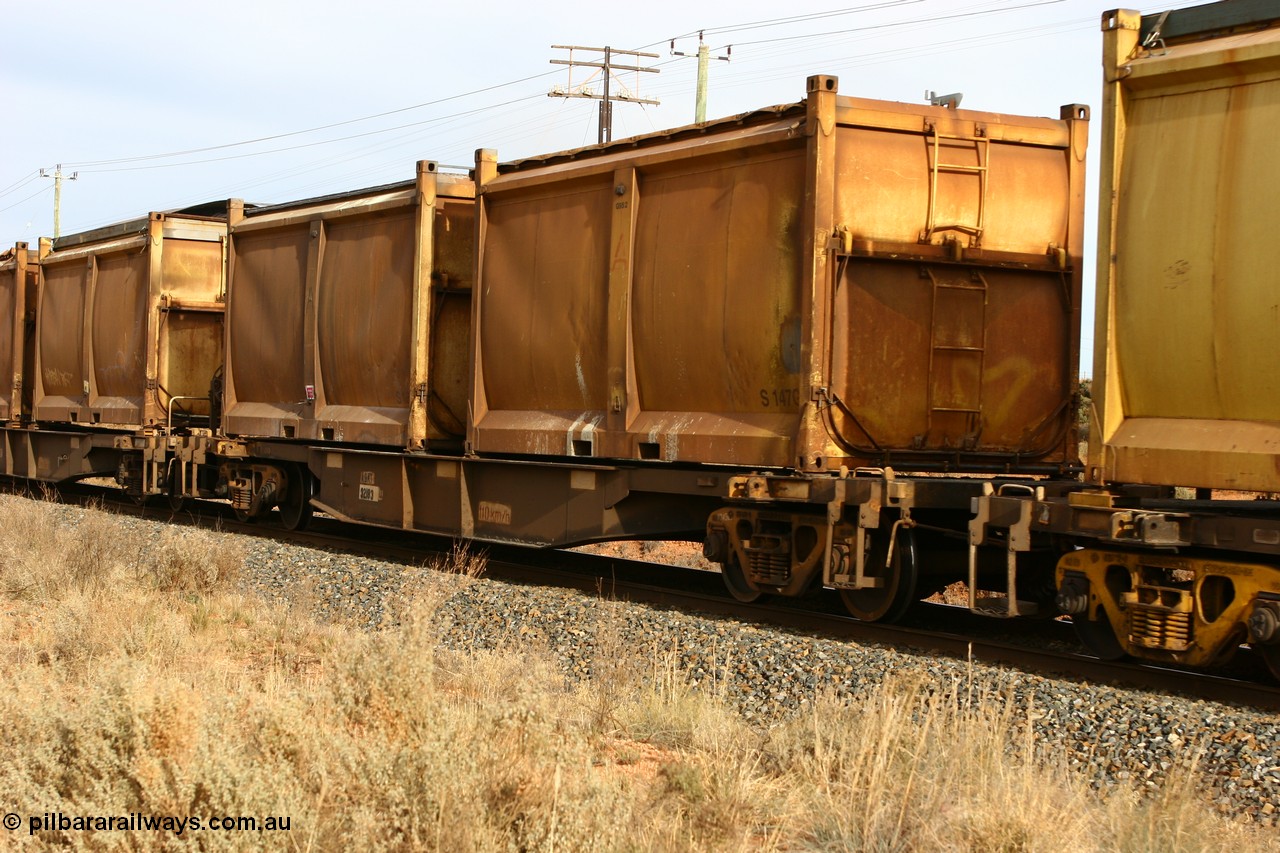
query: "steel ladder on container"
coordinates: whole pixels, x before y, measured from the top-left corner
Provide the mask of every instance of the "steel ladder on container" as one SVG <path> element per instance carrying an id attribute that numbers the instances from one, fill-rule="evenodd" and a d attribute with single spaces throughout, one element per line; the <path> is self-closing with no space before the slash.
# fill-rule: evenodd
<path id="1" fill-rule="evenodd" d="M 968 435 L 976 435 L 982 410 L 982 378 L 985 365 L 988 286 L 986 278 L 976 270 L 969 271 L 965 281 L 950 277 L 941 281 L 933 269 L 926 267 L 924 271 L 931 283 L 930 347 L 928 370 L 928 390 L 926 436 L 933 431 L 935 414 L 961 414 L 970 416 Z M 985 223 L 985 202 L 990 151 L 990 142 L 979 127 L 975 136 L 939 134 L 936 124 L 930 122 L 926 127 L 929 135 L 926 143 L 930 164 L 929 201 L 926 225 L 920 241 L 928 244 L 935 234 L 944 231 L 960 232 L 971 237 L 971 246 L 979 246 Z M 940 226 L 936 223 L 939 173 L 953 173 L 976 176 L 978 183 L 977 213 L 974 225 L 956 224 Z M 939 401 L 940 363 L 953 362 L 965 356 L 976 359 L 976 370 L 972 374 L 974 386 L 965 393 L 958 393 L 954 385 L 945 400 Z M 973 152 L 973 163 L 943 162 L 942 157 L 947 147 Z M 940 321 L 939 304 L 940 300 L 949 317 L 960 322 L 945 326 Z M 977 310 L 963 311 L 964 300 L 975 298 L 981 301 Z M 953 238 L 950 242 L 957 260 L 961 253 L 959 243 Z M 979 324 L 977 329 L 966 329 L 963 324 L 966 318 Z"/>

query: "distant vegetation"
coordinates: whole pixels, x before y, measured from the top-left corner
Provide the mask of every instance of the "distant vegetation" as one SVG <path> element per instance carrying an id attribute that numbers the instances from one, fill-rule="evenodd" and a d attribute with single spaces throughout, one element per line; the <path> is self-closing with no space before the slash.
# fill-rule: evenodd
<path id="1" fill-rule="evenodd" d="M 1083 378 L 1078 382 L 1077 393 L 1079 403 L 1077 415 L 1081 441 L 1087 440 L 1090 426 L 1092 405 L 1092 378 Z"/>
<path id="2" fill-rule="evenodd" d="M 409 573 L 395 628 L 372 633 L 311 618 L 307 580 L 299 578 L 286 608 L 241 591 L 241 563 L 232 538 L 176 528 L 155 529 L 106 514 L 0 496 L 0 627 L 0 722 L 8 744 L 0 775 L 6 810 L 16 813 L 288 816 L 290 832 L 273 834 L 126 832 L 11 832 L 10 843 L 40 849 L 465 850 L 1094 850 L 1175 851 L 1277 848 L 1276 839 L 1221 820 L 1193 792 L 1193 779 L 1145 798 L 1122 791 L 1100 800 L 1086 777 L 1032 742 L 1027 709 L 961 684 L 894 680 L 849 704 L 820 694 L 777 728 L 755 728 L 729 710 L 714 684 L 694 690 L 668 650 L 629 647 L 620 640 L 618 605 L 602 601 L 594 678 L 569 687 L 549 653 L 519 642 L 502 652 L 446 653 L 438 644 L 448 598 L 474 582 L 478 561 L 458 553 L 442 573 Z"/>

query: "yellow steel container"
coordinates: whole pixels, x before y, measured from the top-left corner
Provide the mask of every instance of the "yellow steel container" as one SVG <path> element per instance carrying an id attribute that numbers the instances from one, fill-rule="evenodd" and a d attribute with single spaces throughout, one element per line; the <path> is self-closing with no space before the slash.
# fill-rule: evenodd
<path id="1" fill-rule="evenodd" d="M 16 422 L 30 415 L 32 375 L 34 356 L 34 341 L 28 320 L 34 316 L 37 300 L 40 261 L 49 249 L 48 241 L 42 240 L 38 249 L 33 249 L 23 242 L 17 243 L 14 248 L 0 254 L 0 421 Z"/>
<path id="2" fill-rule="evenodd" d="M 434 162 L 422 161 L 414 181 L 247 211 L 244 218 L 232 224 L 224 429 L 231 435 L 280 437 L 420 448 L 428 441 L 461 441 L 465 433 L 474 234 L 474 186 L 466 176 L 439 173 Z"/>
<path id="3" fill-rule="evenodd" d="M 39 306 L 36 317 L 33 416 L 38 421 L 124 427 L 156 426 L 209 416 L 209 387 L 222 359 L 226 214 L 211 216 L 188 212 L 152 213 L 149 217 L 58 239 L 40 266 Z"/>
<path id="4" fill-rule="evenodd" d="M 834 76 L 810 77 L 805 102 L 607 145 L 499 165 L 493 152 L 481 152 L 477 165 L 480 230 L 471 444 L 479 452 L 786 467 L 820 471 L 871 464 L 952 468 L 1053 466 L 1076 461 L 1072 397 L 1078 356 L 1079 270 L 1087 109 L 1066 107 L 1059 118 L 1034 118 L 839 97 Z"/>
<path id="5" fill-rule="evenodd" d="M 1272 233 L 1280 219 L 1280 28 L 1251 26 L 1179 40 L 1176 33 L 1159 33 L 1161 18 L 1119 9 L 1103 16 L 1105 77 L 1094 379 L 1095 417 L 1089 457 L 1091 480 L 1241 490 L 1280 491 L 1280 243 Z M 1202 6 L 1202 18 L 1222 11 Z"/>

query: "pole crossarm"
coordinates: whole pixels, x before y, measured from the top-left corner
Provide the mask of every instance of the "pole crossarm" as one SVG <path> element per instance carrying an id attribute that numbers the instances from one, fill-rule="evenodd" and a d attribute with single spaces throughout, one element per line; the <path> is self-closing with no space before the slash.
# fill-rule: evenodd
<path id="1" fill-rule="evenodd" d="M 572 45 L 551 45 L 552 49 L 569 51 L 569 59 L 550 59 L 551 64 L 569 66 L 570 79 L 567 87 L 556 86 L 547 94 L 551 97 L 599 99 L 598 144 L 604 144 L 612 140 L 612 102 L 617 101 L 642 104 L 659 105 L 659 100 L 641 98 L 623 89 L 620 95 L 611 92 L 614 71 L 634 72 L 637 76 L 642 73 L 659 73 L 660 69 L 632 64 L 620 65 L 613 62 L 613 56 L 658 58 L 658 54 L 639 51 L 615 49 L 608 47 L 591 47 Z M 572 82 L 572 71 L 574 67 L 599 69 L 602 82 L 602 91 L 598 93 L 586 88 L 586 82 L 575 88 Z M 574 57 L 574 50 L 603 54 L 602 59 L 579 60 Z"/>
<path id="2" fill-rule="evenodd" d="M 627 65 L 609 64 L 601 62 L 587 62 L 575 60 L 552 59 L 550 64 L 555 64 L 606 69 L 621 71 L 646 72 L 651 73 L 659 73 L 660 69 L 656 68 Z"/>

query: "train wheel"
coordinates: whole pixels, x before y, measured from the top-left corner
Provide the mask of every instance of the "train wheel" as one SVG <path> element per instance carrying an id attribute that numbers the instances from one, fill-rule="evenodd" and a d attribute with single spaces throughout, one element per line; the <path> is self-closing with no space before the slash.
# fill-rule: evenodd
<path id="1" fill-rule="evenodd" d="M 891 565 L 885 565 L 890 536 L 886 531 L 870 533 L 870 544 L 866 558 L 866 572 L 870 577 L 883 577 L 883 585 L 875 588 L 841 590 L 840 594 L 846 608 L 858 620 L 870 622 L 893 622 L 899 619 L 917 599 L 918 570 L 914 534 L 910 528 L 901 528 L 898 532 Z"/>
<path id="2" fill-rule="evenodd" d="M 726 588 L 732 597 L 741 603 L 750 603 L 758 601 L 764 594 L 750 586 L 735 554 L 731 552 L 726 560 L 721 566 L 721 574 Z"/>
<path id="3" fill-rule="evenodd" d="M 1127 656 L 1125 648 L 1118 639 L 1110 622 L 1105 618 L 1094 620 L 1072 617 L 1072 625 L 1078 638 L 1089 653 L 1105 661 L 1119 660 Z"/>
<path id="4" fill-rule="evenodd" d="M 289 530 L 301 530 L 307 526 L 314 512 L 310 500 L 313 493 L 314 481 L 309 471 L 301 466 L 293 465 L 288 470 L 290 483 L 283 500 L 279 506 L 282 527 Z"/>

